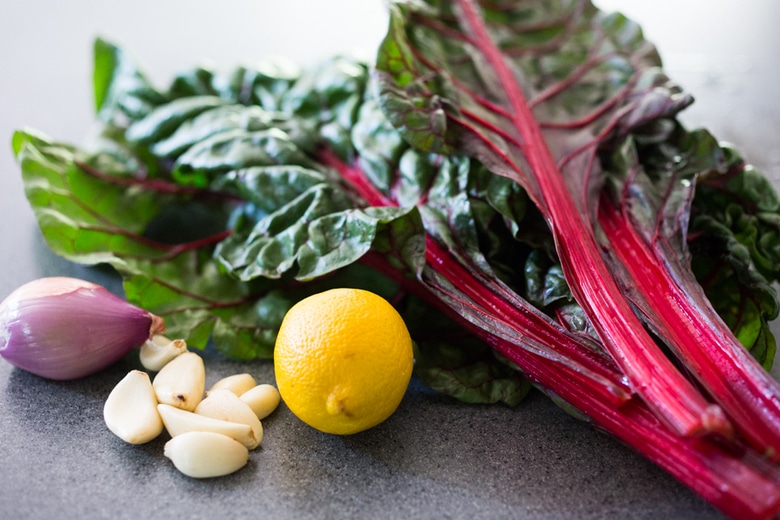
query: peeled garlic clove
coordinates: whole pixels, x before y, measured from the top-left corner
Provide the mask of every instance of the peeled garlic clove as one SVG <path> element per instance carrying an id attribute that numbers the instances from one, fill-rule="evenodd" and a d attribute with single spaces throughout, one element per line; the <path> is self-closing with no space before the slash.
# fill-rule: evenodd
<path id="1" fill-rule="evenodd" d="M 176 468 L 185 475 L 194 478 L 208 478 L 222 476 L 235 472 L 247 464 L 248 460 L 248 450 L 244 445 L 227 436 L 218 433 L 208 432 L 192 431 L 174 437 L 164 445 L 164 455 L 171 460 Z"/>
<path id="2" fill-rule="evenodd" d="M 209 392 L 219 389 L 225 389 L 229 390 L 238 396 L 239 396 L 257 385 L 255 379 L 249 373 L 242 373 L 233 375 L 223 378 L 218 381 L 210 388 Z"/>
<path id="3" fill-rule="evenodd" d="M 168 433 L 173 437 L 192 431 L 206 431 L 223 434 L 233 439 L 248 447 L 256 447 L 256 441 L 253 433 L 248 424 L 230 422 L 201 415 L 164 404 L 158 404 L 158 411 Z"/>
<path id="4" fill-rule="evenodd" d="M 262 384 L 256 386 L 240 395 L 240 400 L 246 403 L 255 413 L 260 421 L 272 413 L 278 406 L 281 400 L 279 391 L 273 386 L 269 384 Z"/>
<path id="5" fill-rule="evenodd" d="M 171 340 L 164 336 L 160 335 L 156 335 L 147 341 L 139 348 L 139 358 L 142 365 L 146 370 L 158 372 L 168 363 L 183 353 L 187 351 L 187 346 L 185 341 L 181 339 Z"/>
<path id="6" fill-rule="evenodd" d="M 159 403 L 167 404 L 189 411 L 193 411 L 203 398 L 205 387 L 205 368 L 202 358 L 193 352 L 185 352 L 175 358 L 167 364 L 158 372 L 153 381 L 153 387 Z"/>
<path id="7" fill-rule="evenodd" d="M 140 444 L 148 442 L 160 435 L 163 429 L 163 423 L 157 409 L 157 400 L 149 376 L 144 371 L 132 370 L 113 388 L 104 405 L 104 420 L 110 431 L 125 441 L 132 444 Z"/>
<path id="8" fill-rule="evenodd" d="M 220 389 L 209 392 L 209 394 L 198 404 L 194 413 L 217 419 L 248 425 L 251 429 L 254 441 L 254 445 L 246 446 L 250 449 L 254 449 L 261 444 L 263 436 L 263 430 L 261 422 L 250 407 L 229 390 Z"/>

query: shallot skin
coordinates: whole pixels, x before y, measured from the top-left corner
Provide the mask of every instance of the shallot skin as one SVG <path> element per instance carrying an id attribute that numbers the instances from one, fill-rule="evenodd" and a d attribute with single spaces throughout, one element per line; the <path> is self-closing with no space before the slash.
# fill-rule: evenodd
<path id="1" fill-rule="evenodd" d="M 0 305 L 0 355 L 12 365 L 42 377 L 55 380 L 69 380 L 88 376 L 114 364 L 134 348 L 140 346 L 153 335 L 164 331 L 164 326 L 160 318 L 127 302 L 101 286 L 79 279 L 63 277 L 48 277 L 30 282 L 13 291 Z"/>

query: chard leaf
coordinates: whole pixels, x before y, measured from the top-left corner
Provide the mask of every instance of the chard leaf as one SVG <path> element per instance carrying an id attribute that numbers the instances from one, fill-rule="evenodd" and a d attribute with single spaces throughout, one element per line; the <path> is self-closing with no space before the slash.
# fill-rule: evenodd
<path id="1" fill-rule="evenodd" d="M 703 427 L 707 403 L 697 388 L 681 374 L 649 334 L 625 298 L 602 257 L 595 235 L 596 196 L 604 182 L 597 155 L 601 143 L 657 117 L 672 115 L 691 101 L 661 73 L 655 49 L 643 39 L 638 27 L 619 15 L 603 15 L 589 2 L 514 2 L 480 3 L 469 0 L 449 2 L 399 2 L 392 5 L 390 29 L 378 52 L 377 73 L 381 87 L 378 99 L 386 115 L 413 146 L 428 152 L 465 154 L 480 160 L 492 173 L 510 178 L 522 187 L 549 224 L 560 262 L 575 298 L 586 311 L 603 344 L 647 404 L 683 434 Z"/>
<path id="2" fill-rule="evenodd" d="M 311 166 L 312 162 L 286 133 L 276 127 L 264 130 L 252 131 L 236 130 L 218 133 L 198 142 L 179 155 L 173 167 L 173 175 L 177 181 L 199 187 L 206 187 L 216 177 L 226 172 L 252 166 L 288 165 Z"/>
<path id="3" fill-rule="evenodd" d="M 534 209 L 527 196 L 526 192 L 516 183 L 505 177 L 494 175 L 482 165 L 475 163 L 476 167 L 472 174 L 469 188 L 473 198 L 478 198 L 483 200 L 495 211 L 500 215 L 505 225 L 516 239 L 529 244 L 535 241 L 529 239 L 529 228 L 527 214 Z M 545 230 L 545 235 L 549 234 Z"/>
<path id="4" fill-rule="evenodd" d="M 191 347 L 203 349 L 213 335 L 217 349 L 236 359 L 249 359 L 272 356 L 275 333 L 281 321 L 275 314 L 268 314 L 268 306 L 278 304 L 279 300 L 274 294 L 251 294 L 248 287 L 220 273 L 212 261 L 210 248 L 201 248 L 178 254 L 162 261 L 119 258 L 110 262 L 123 276 L 125 292 L 127 299 L 165 318 L 167 334 L 184 338 Z"/>
<path id="5" fill-rule="evenodd" d="M 110 156 L 91 154 L 68 145 L 56 143 L 40 133 L 19 131 L 13 137 L 13 148 L 21 167 L 27 196 L 47 243 L 54 252 L 72 261 L 90 265 L 108 263 L 123 276 L 126 297 L 130 302 L 165 318 L 168 335 L 184 338 L 192 348 L 204 348 L 211 338 L 219 351 L 234 359 L 251 359 L 271 356 L 277 330 L 288 308 L 304 296 L 338 286 L 351 286 L 369 289 L 389 297 L 392 287 L 372 270 L 369 274 L 357 264 L 316 282 L 290 286 L 289 280 L 255 280 L 249 285 L 223 272 L 213 260 L 215 246 L 229 233 L 203 234 L 207 229 L 196 216 L 204 211 L 209 225 L 228 224 L 228 214 L 238 201 L 235 196 L 135 178 Z M 99 164 L 112 166 L 120 175 L 96 169 Z M 157 226 L 166 232 L 157 239 L 150 237 Z M 266 200 L 267 210 L 273 209 L 273 203 Z"/>
<path id="6" fill-rule="evenodd" d="M 144 189 L 142 180 L 124 177 L 102 179 L 100 175 L 88 173 L 80 164 L 87 164 L 88 157 L 72 146 L 55 143 L 42 133 L 19 131 L 14 134 L 13 147 L 22 170 L 26 196 L 31 204 L 47 241 L 54 250 L 71 260 L 78 261 L 85 255 L 94 263 L 105 261 L 114 254 L 129 254 L 140 246 L 149 257 L 164 257 L 168 252 L 164 247 L 142 241 L 140 234 L 156 215 L 159 207 L 172 199 L 169 194 Z M 93 242 L 105 242 L 105 250 L 96 251 L 91 248 Z M 128 190 L 128 185 L 136 185 L 138 189 Z"/>
<path id="7" fill-rule="evenodd" d="M 236 183 L 240 185 L 239 192 L 253 192 L 252 199 L 264 199 L 260 186 L 276 192 L 276 181 L 282 178 L 303 179 L 296 185 L 302 189 L 295 193 L 296 184 L 288 184 L 284 194 L 275 193 L 274 199 L 281 202 L 275 210 L 268 212 L 261 207 L 254 215 L 260 217 L 256 221 L 245 211 L 235 233 L 218 246 L 215 256 L 222 267 L 245 281 L 260 277 L 279 278 L 296 267 L 294 277 L 303 280 L 318 277 L 356 262 L 372 248 L 385 254 L 399 255 L 405 267 L 419 271 L 423 248 L 419 217 L 413 208 L 353 208 L 350 201 L 316 172 L 297 169 L 292 171 L 276 168 L 259 168 L 255 167 L 232 173 L 224 181 L 226 186 Z M 283 201 L 280 195 L 290 200 Z"/>
<path id="8" fill-rule="evenodd" d="M 337 56 L 304 72 L 279 98 L 279 111 L 289 117 L 317 130 L 318 137 L 343 158 L 351 151 L 350 132 L 363 102 L 368 74 L 367 64 L 355 58 L 344 56 Z"/>
<path id="9" fill-rule="evenodd" d="M 461 339 L 451 339 L 433 344 L 427 344 L 425 348 L 418 347 L 415 352 L 415 374 L 421 381 L 434 390 L 464 402 L 486 404 L 503 403 L 509 406 L 517 406 L 532 388 L 531 384 L 519 374 L 517 370 L 504 362 L 496 361 L 496 355 L 488 346 L 483 343 Z"/>
<path id="10" fill-rule="evenodd" d="M 281 96 L 299 79 L 300 71 L 294 64 L 284 61 L 260 63 L 252 67 L 239 66 L 226 75 L 219 75 L 208 67 L 198 67 L 178 74 L 174 79 L 168 91 L 169 98 L 174 98 L 203 96 L 216 96 L 232 104 L 239 104 L 248 106 L 257 105 L 269 111 L 279 111 Z"/>
<path id="11" fill-rule="evenodd" d="M 525 265 L 526 294 L 529 301 L 542 308 L 546 308 L 559 301 L 569 302 L 571 298 L 571 293 L 566 282 L 560 265 L 552 263 L 547 256 L 538 250 L 534 250 L 528 255 Z"/>
<path id="12" fill-rule="evenodd" d="M 402 315 L 409 326 L 414 341 L 415 359 L 414 374 L 425 384 L 436 391 L 464 402 L 485 404 L 502 403 L 512 407 L 518 405 L 531 389 L 531 383 L 523 377 L 515 366 L 495 352 L 486 344 L 469 335 L 464 335 L 461 328 L 428 305 L 423 304 L 420 300 L 410 299 L 403 308 Z"/>
<path id="13" fill-rule="evenodd" d="M 519 4 L 481 4 L 477 23 L 464 14 L 466 2 L 396 2 L 391 9 L 390 29 L 377 55 L 381 107 L 392 123 L 416 148 L 442 153 L 465 153 L 479 158 L 492 172 L 507 176 L 519 183 L 546 213 L 538 181 L 531 173 L 513 104 L 513 91 L 521 89 L 554 159 L 558 162 L 578 210 L 585 216 L 593 210 L 589 197 L 601 182 L 594 156 L 600 143 L 612 135 L 619 135 L 656 117 L 675 113 L 692 101 L 663 75 L 655 48 L 644 39 L 638 26 L 619 14 L 605 15 L 588 2 L 535 2 Z M 500 79 L 484 48 L 472 32 L 474 23 L 483 24 L 502 56 L 509 64 L 513 77 Z"/>
<path id="14" fill-rule="evenodd" d="M 776 346 L 769 324 L 778 314 L 777 295 L 771 284 L 752 267 L 749 250 L 738 240 L 727 226 L 709 216 L 700 216 L 694 220 L 694 228 L 701 233 L 690 245 L 694 253 L 692 267 L 715 310 L 734 333 L 741 344 L 750 350 L 752 355 L 768 370 L 772 367 Z"/>
<path id="15" fill-rule="evenodd" d="M 199 96 L 195 97 L 180 98 L 161 105 L 155 108 L 142 118 L 132 122 L 126 130 L 125 137 L 129 141 L 137 143 L 148 143 L 158 141 L 168 136 L 183 122 L 203 112 L 225 104 L 223 100 L 215 96 Z"/>
<path id="16" fill-rule="evenodd" d="M 100 121 L 118 123 L 126 117 L 133 118 L 141 117 L 149 112 L 156 106 L 166 101 L 166 96 L 155 89 L 143 73 L 138 70 L 132 58 L 120 48 L 102 39 L 97 39 L 94 44 L 94 66 L 93 79 L 95 106 Z"/>
<path id="17" fill-rule="evenodd" d="M 173 98 L 206 97 L 219 97 L 219 93 L 214 84 L 216 73 L 209 67 L 202 66 L 177 74 L 168 90 L 169 96 Z"/>
<path id="18" fill-rule="evenodd" d="M 351 130 L 351 142 L 357 157 L 357 164 L 375 187 L 384 193 L 388 193 L 396 176 L 396 170 L 400 168 L 401 175 L 408 174 L 415 176 L 414 183 L 419 186 L 430 173 L 431 168 L 426 161 L 417 161 L 417 155 L 403 157 L 409 147 L 400 134 L 387 121 L 374 99 L 367 99 L 361 106 L 357 120 Z M 398 199 L 400 204 L 416 203 L 419 197 L 418 188 L 408 195 L 403 192 L 407 189 L 407 183 L 402 183 L 399 187 Z"/>
<path id="19" fill-rule="evenodd" d="M 478 226 L 494 218 L 498 210 L 515 211 L 518 216 L 523 213 L 524 196 L 514 190 L 497 187 L 501 182 L 491 183 L 478 163 L 464 156 L 447 156 L 422 152 L 410 147 L 392 127 L 381 111 L 375 99 L 366 99 L 352 130 L 352 141 L 355 147 L 354 162 L 362 176 L 385 199 L 383 203 L 418 207 L 426 232 L 456 254 L 468 257 L 487 271 L 491 270 L 482 254 Z M 474 207 L 483 202 L 488 207 L 477 221 Z M 482 174 L 481 182 L 475 181 Z M 509 201 L 516 194 L 516 200 Z"/>
<path id="20" fill-rule="evenodd" d="M 274 121 L 272 114 L 258 106 L 247 106 L 232 104 L 225 104 L 207 110 L 182 122 L 171 135 L 155 142 L 152 150 L 155 155 L 165 158 L 176 157 L 199 142 L 218 134 L 235 130 L 254 131 L 265 130 L 271 127 Z"/>
<path id="21" fill-rule="evenodd" d="M 772 367 L 777 343 L 768 324 L 777 317 L 780 310 L 774 285 L 780 275 L 780 253 L 777 216 L 780 206 L 775 190 L 764 177 L 751 166 L 746 164 L 734 150 L 727 146 L 723 148 L 727 165 L 722 173 L 711 169 L 699 178 L 696 196 L 693 201 L 690 246 L 692 254 L 692 268 L 713 306 L 739 340 L 768 371 Z"/>
<path id="22" fill-rule="evenodd" d="M 281 98 L 300 78 L 301 72 L 295 64 L 287 61 L 278 61 L 276 62 L 263 62 L 251 67 L 242 66 L 237 68 L 226 78 L 218 77 L 215 82 L 215 87 L 219 92 L 221 97 L 237 103 L 249 106 L 254 105 L 260 106 L 269 111 L 281 111 Z"/>
<path id="23" fill-rule="evenodd" d="M 780 200 L 776 191 L 769 180 L 760 172 L 746 162 L 731 146 L 724 144 L 721 148 L 724 158 L 725 165 L 722 169 L 709 171 L 699 178 L 696 198 L 693 203 L 694 222 L 699 215 L 707 215 L 728 227 L 738 242 L 748 249 L 752 265 L 764 278 L 770 281 L 780 280 L 780 210 Z"/>
<path id="24" fill-rule="evenodd" d="M 212 94 L 224 92 L 206 86 L 227 84 L 205 71 L 175 79 L 170 99 L 160 96 L 143 111 L 124 111 L 121 106 L 112 106 L 112 119 L 90 152 L 55 142 L 38 132 L 17 132 L 12 145 L 22 168 L 27 194 L 48 244 L 55 252 L 73 261 L 87 264 L 108 263 L 123 276 L 127 300 L 165 318 L 169 334 L 186 338 L 191 346 L 202 349 L 210 339 L 227 356 L 240 359 L 271 356 L 277 328 L 290 305 L 304 296 L 335 286 L 360 286 L 389 296 L 390 286 L 372 270 L 369 277 L 356 262 L 373 247 L 410 272 L 421 269 L 422 247 L 420 217 L 414 208 L 357 208 L 336 186 L 281 127 L 285 126 L 279 113 L 271 114 L 260 107 L 236 105 Z M 246 276 L 247 283 L 214 259 L 216 250 L 228 251 L 231 244 L 248 238 L 241 233 L 265 226 L 268 251 L 292 238 L 298 250 L 279 260 L 273 277 Z M 306 210 L 301 201 L 314 192 L 319 203 Z M 125 72 L 135 82 L 144 76 L 125 63 Z M 293 264 L 297 277 L 309 283 L 291 285 Z M 296 231 L 305 233 L 306 239 L 295 243 Z M 293 122 L 286 126 L 296 132 L 299 127 Z M 111 48 L 118 56 L 127 59 L 117 48 Z M 308 139 L 306 132 L 298 132 L 298 138 Z M 266 84 L 278 96 L 279 88 Z"/>
<path id="25" fill-rule="evenodd" d="M 555 312 L 558 319 L 567 330 L 576 334 L 581 334 L 591 338 L 593 341 L 592 345 L 594 349 L 601 352 L 605 355 L 608 354 L 598 342 L 598 336 L 589 319 L 583 309 L 577 304 L 572 302 L 564 304 L 557 308 Z"/>
<path id="26" fill-rule="evenodd" d="M 39 134 L 17 132 L 14 137 L 14 149 L 22 169 L 26 193 L 48 245 L 58 254 L 74 262 L 89 264 L 108 263 L 126 277 L 125 290 L 130 301 L 165 318 L 171 334 L 187 338 L 194 348 L 202 348 L 215 322 L 230 317 L 225 310 L 230 307 L 240 308 L 246 303 L 247 287 L 217 271 L 205 251 L 212 237 L 201 237 L 190 243 L 166 243 L 153 240 L 144 235 L 145 230 L 160 214 L 160 210 L 177 200 L 193 201 L 195 193 L 173 187 L 163 191 L 158 184 L 150 184 L 141 179 L 113 176 L 97 170 L 90 165 L 106 161 L 105 157 L 94 157 L 70 146 L 58 144 Z M 218 218 L 220 211 L 212 208 L 211 218 Z M 204 248 L 197 247 L 202 240 Z"/>

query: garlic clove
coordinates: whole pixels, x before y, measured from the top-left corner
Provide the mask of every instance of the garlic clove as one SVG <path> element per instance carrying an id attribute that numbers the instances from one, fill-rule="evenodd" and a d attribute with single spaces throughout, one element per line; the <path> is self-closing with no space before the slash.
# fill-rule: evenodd
<path id="1" fill-rule="evenodd" d="M 164 404 L 159 404 L 158 410 L 167 431 L 173 437 L 192 431 L 210 431 L 228 436 L 250 448 L 256 447 L 255 437 L 249 425 L 241 423 L 231 422 L 201 415 Z"/>
<path id="2" fill-rule="evenodd" d="M 256 381 L 252 375 L 247 373 L 242 373 L 229 376 L 221 379 L 214 384 L 209 390 L 209 392 L 219 389 L 227 389 L 239 396 L 257 385 Z"/>
<path id="3" fill-rule="evenodd" d="M 248 460 L 248 450 L 244 445 L 227 436 L 212 432 L 192 431 L 174 437 L 164 445 L 164 455 L 171 460 L 176 468 L 185 475 L 194 478 L 208 478 L 222 476 L 235 472 L 247 464 Z"/>
<path id="4" fill-rule="evenodd" d="M 273 386 L 269 384 L 261 384 L 252 388 L 240 395 L 240 400 L 246 403 L 255 413 L 260 421 L 272 413 L 278 406 L 281 400 L 279 391 Z"/>
<path id="5" fill-rule="evenodd" d="M 205 387 L 205 368 L 202 358 L 193 352 L 184 352 L 162 367 L 153 380 L 153 387 L 159 403 L 167 404 L 192 412 L 203 398 Z"/>
<path id="6" fill-rule="evenodd" d="M 132 444 L 142 444 L 150 441 L 160 435 L 163 429 L 163 423 L 157 409 L 157 399 L 148 374 L 138 370 L 132 370 L 113 388 L 105 403 L 103 412 L 104 420 L 110 431 L 125 441 Z"/>
<path id="7" fill-rule="evenodd" d="M 198 405 L 195 410 L 196 414 L 202 415 L 216 419 L 248 425 L 251 429 L 254 441 L 253 445 L 248 445 L 248 449 L 253 449 L 261 444 L 263 436 L 263 429 L 260 421 L 252 409 L 237 396 L 228 390 L 222 389 L 217 389 L 209 393 Z"/>
<path id="8" fill-rule="evenodd" d="M 160 335 L 156 335 L 147 341 L 139 348 L 139 358 L 142 365 L 146 370 L 158 372 L 168 363 L 183 353 L 187 351 L 187 345 L 185 341 L 181 339 L 171 340 L 164 336 Z"/>

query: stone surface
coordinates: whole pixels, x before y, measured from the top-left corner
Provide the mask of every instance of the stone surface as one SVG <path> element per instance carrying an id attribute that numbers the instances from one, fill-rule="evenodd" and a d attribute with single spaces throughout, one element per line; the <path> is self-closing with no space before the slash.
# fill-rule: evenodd
<path id="1" fill-rule="evenodd" d="M 611 438 L 570 417 L 537 393 L 518 408 L 464 405 L 434 394 L 414 381 L 397 413 L 377 428 L 348 438 L 322 434 L 300 423 L 283 405 L 266 420 L 263 447 L 251 453 L 248 467 L 226 478 L 198 481 L 180 475 L 162 453 L 165 436 L 144 446 L 128 446 L 109 432 L 102 420 L 102 404 L 115 383 L 139 363 L 134 352 L 120 363 L 96 376 L 73 382 L 50 382 L 16 369 L 0 359 L 0 519 L 77 518 L 391 518 L 655 519 L 660 518 L 711 519 L 721 515 L 670 477 Z M 43 243 L 25 199 L 8 144 L 13 129 L 30 124 L 64 140 L 80 143 L 92 124 L 89 85 L 91 39 L 99 33 L 122 42 L 152 68 L 153 77 L 164 78 L 208 56 L 224 67 L 269 55 L 288 55 L 296 59 L 359 47 L 371 49 L 384 25 L 382 2 L 306 2 L 312 9 L 279 7 L 298 4 L 230 0 L 223 3 L 143 0 L 120 7 L 79 0 L 56 6 L 39 0 L 15 3 L 13 13 L 0 18 L 0 158 L 0 299 L 24 282 L 44 275 L 70 275 L 120 288 L 109 271 L 81 267 L 56 258 Z M 672 73 L 698 98 L 687 119 L 691 125 L 704 124 L 746 150 L 750 160 L 780 180 L 780 99 L 776 61 L 780 40 L 768 22 L 777 19 L 779 3 L 729 0 L 712 9 L 706 1 L 672 2 L 605 2 L 610 8 L 619 7 L 636 17 L 660 47 Z M 206 351 L 207 386 L 224 376 L 249 370 L 259 382 L 274 382 L 269 362 L 237 363 Z M 291 28 L 303 27 L 304 39 Z"/>

